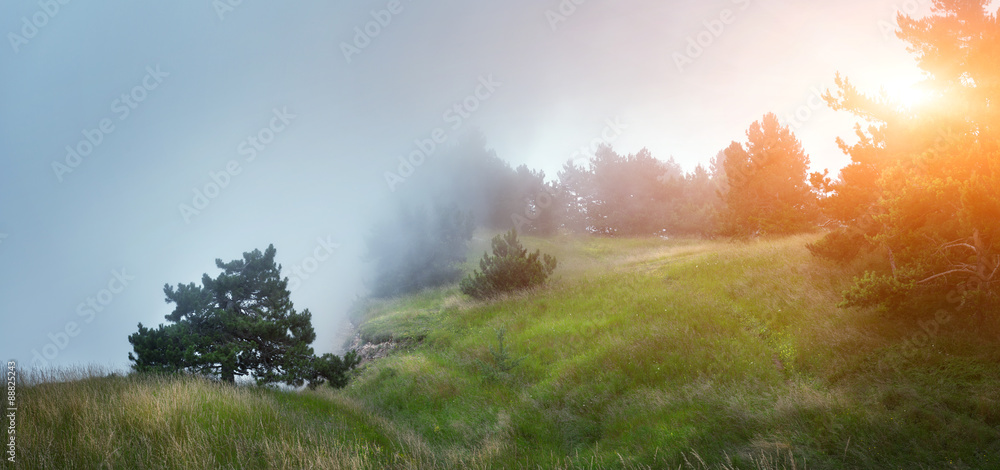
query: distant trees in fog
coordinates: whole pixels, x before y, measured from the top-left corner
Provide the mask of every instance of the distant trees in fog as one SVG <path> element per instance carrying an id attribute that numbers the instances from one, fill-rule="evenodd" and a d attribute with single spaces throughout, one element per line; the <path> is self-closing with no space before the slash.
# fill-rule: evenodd
<path id="1" fill-rule="evenodd" d="M 373 227 L 367 239 L 368 259 L 374 263 L 374 275 L 369 285 L 372 295 L 380 298 L 408 293 L 457 281 L 463 273 L 459 265 L 465 262 L 468 242 L 472 237 L 474 226 L 472 214 L 459 210 L 458 205 L 426 207 L 400 204 L 394 213 Z"/>
<path id="2" fill-rule="evenodd" d="M 625 156 L 603 145 L 584 164 L 568 160 L 554 180 L 546 181 L 545 174 L 522 165 L 514 169 L 487 147 L 483 134 L 471 133 L 421 167 L 394 194 L 396 207 L 373 228 L 368 240 L 369 256 L 376 268 L 370 287 L 375 296 L 391 296 L 454 282 L 461 274 L 460 269 L 474 226 L 497 232 L 513 228 L 525 234 L 546 236 L 561 232 L 614 236 L 712 236 L 718 234 L 749 236 L 768 233 L 788 233 L 813 228 L 816 217 L 815 197 L 807 178 L 808 159 L 792 133 L 771 114 L 750 126 L 746 146 L 735 143 L 710 162 L 686 173 L 673 158 L 657 159 L 647 148 Z"/>
<path id="3" fill-rule="evenodd" d="M 775 114 L 769 112 L 763 119 L 752 124 L 747 132 L 748 141 L 744 144 L 734 142 L 723 152 L 724 158 L 723 163 L 728 187 L 724 194 L 724 209 L 721 219 L 721 229 L 723 233 L 734 235 L 777 234 L 798 232 L 815 228 L 818 215 L 817 198 L 810 185 L 807 177 L 809 160 L 800 143 L 788 128 L 780 125 Z"/>
<path id="4" fill-rule="evenodd" d="M 866 96 L 844 77 L 836 76 L 836 88 L 822 97 L 835 111 L 846 111 L 858 118 L 853 145 L 838 138 L 837 143 L 851 161 L 834 180 L 827 172 L 808 174 L 809 159 L 796 136 L 771 113 L 750 125 L 744 142 L 734 142 L 705 166 L 686 172 L 671 158 L 657 158 L 645 149 L 625 156 L 604 145 L 587 162 L 567 161 L 552 181 L 523 165 L 514 169 L 488 149 L 481 134 L 468 138 L 407 182 L 411 200 L 453 204 L 472 215 L 477 225 L 496 232 L 514 227 L 521 233 L 543 235 L 564 232 L 611 236 L 659 236 L 724 235 L 741 237 L 802 232 L 825 226 L 831 233 L 807 248 L 816 255 L 847 263 L 864 253 L 881 253 L 886 265 L 861 277 L 845 295 L 846 305 L 889 307 L 901 311 L 925 305 L 924 296 L 956 305 L 999 306 L 1000 298 L 1000 132 L 998 52 L 1000 48 L 1000 24 L 985 0 L 940 0 L 933 5 L 931 15 L 920 19 L 899 16 L 900 38 L 908 44 L 925 76 L 930 102 L 922 105 L 894 102 L 884 93 Z M 411 276 L 419 270 L 409 266 L 395 275 L 405 290 L 452 278 L 462 250 L 461 237 L 446 238 L 455 256 L 441 258 L 440 275 Z M 407 224 L 417 246 L 432 245 L 422 223 Z M 423 257 L 434 250 L 413 249 Z"/>
<path id="5" fill-rule="evenodd" d="M 557 226 L 569 231 L 611 236 L 674 235 L 710 235 L 715 231 L 716 217 L 720 207 L 719 186 L 716 176 L 699 164 L 692 173 L 685 173 L 672 157 L 666 161 L 658 160 L 645 148 L 636 154 L 620 155 L 608 146 L 601 146 L 585 167 L 567 161 L 560 173 L 556 188 L 556 203 L 540 218 L 545 224 Z"/>

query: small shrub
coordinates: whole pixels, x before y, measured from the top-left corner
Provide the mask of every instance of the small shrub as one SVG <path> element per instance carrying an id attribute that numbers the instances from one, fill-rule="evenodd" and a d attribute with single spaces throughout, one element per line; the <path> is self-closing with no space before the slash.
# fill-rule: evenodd
<path id="1" fill-rule="evenodd" d="M 492 240 L 493 255 L 485 254 L 480 263 L 481 272 L 475 271 L 460 283 L 460 289 L 464 293 L 479 300 L 501 294 L 542 284 L 555 269 L 558 261 L 549 254 L 541 255 L 538 250 L 531 254 L 527 253 L 518 240 L 516 230 L 512 229 L 505 234 L 496 236 Z"/>
<path id="2" fill-rule="evenodd" d="M 515 358 L 510 352 L 506 344 L 505 338 L 506 328 L 501 326 L 496 332 L 497 337 L 496 346 L 490 346 L 490 362 L 476 360 L 487 381 L 491 382 L 496 381 L 505 381 L 511 377 L 511 373 L 520 363 L 524 358 Z"/>
<path id="3" fill-rule="evenodd" d="M 847 230 L 849 229 L 838 229 L 828 233 L 828 234 L 818 241 L 807 245 L 807 249 L 815 256 L 835 261 L 841 263 L 847 263 L 852 261 L 858 257 L 863 250 L 870 249 L 871 245 L 863 233 Z"/>
<path id="4" fill-rule="evenodd" d="M 855 279 L 853 284 L 843 294 L 843 300 L 838 306 L 842 308 L 853 307 L 895 307 L 897 311 L 899 306 L 904 305 L 908 299 L 913 296 L 913 292 L 916 285 L 915 281 L 902 281 L 891 275 L 874 273 L 869 271 L 862 276 Z"/>

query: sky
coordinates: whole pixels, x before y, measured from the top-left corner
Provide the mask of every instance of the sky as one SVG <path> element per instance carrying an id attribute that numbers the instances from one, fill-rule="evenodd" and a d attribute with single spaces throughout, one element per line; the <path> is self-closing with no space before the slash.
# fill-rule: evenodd
<path id="1" fill-rule="evenodd" d="M 892 33 L 898 9 L 920 16 L 930 9 L 930 0 L 723 0 L 675 1 L 552 0 L 462 1 L 382 0 L 353 2 L 229 0 L 164 2 L 25 0 L 0 4 L 0 159 L 0 355 L 25 367 L 128 366 L 129 336 L 138 326 L 160 324 L 173 307 L 164 302 L 163 286 L 200 281 L 202 274 L 218 275 L 214 261 L 239 259 L 242 253 L 274 244 L 285 276 L 295 277 L 292 301 L 313 313 L 317 352 L 341 352 L 350 333 L 344 315 L 364 290 L 364 236 L 392 194 L 384 173 L 397 170 L 398 160 L 435 136 L 450 140 L 478 128 L 501 159 L 543 170 L 550 179 L 568 159 L 585 158 L 593 142 L 608 142 L 621 154 L 646 148 L 658 159 L 673 158 L 688 170 L 705 163 L 733 141 L 743 141 L 749 124 L 772 111 L 799 136 L 815 170 L 838 169 L 849 161 L 834 144 L 839 135 L 852 142 L 854 117 L 829 110 L 818 98 L 839 72 L 870 92 L 883 86 L 900 95 L 921 77 L 904 45 Z M 419 165 L 408 178 L 421 177 Z"/>

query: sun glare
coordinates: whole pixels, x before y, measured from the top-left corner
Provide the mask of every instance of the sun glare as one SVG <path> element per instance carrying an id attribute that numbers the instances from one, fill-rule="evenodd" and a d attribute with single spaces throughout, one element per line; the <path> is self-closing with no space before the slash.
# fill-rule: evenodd
<path id="1" fill-rule="evenodd" d="M 932 94 L 926 85 L 922 82 L 907 82 L 901 81 L 884 87 L 890 101 L 895 104 L 906 109 L 913 110 L 927 106 L 932 100 Z"/>

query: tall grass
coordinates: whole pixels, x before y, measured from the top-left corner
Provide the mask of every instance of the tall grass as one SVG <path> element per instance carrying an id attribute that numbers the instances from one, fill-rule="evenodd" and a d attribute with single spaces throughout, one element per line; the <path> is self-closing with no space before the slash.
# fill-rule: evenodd
<path id="1" fill-rule="evenodd" d="M 697 449 L 708 467 L 752 468 L 774 466 L 774 456 L 797 456 L 799 468 L 868 468 L 908 467 L 981 468 L 997 465 L 1000 452 L 1000 369 L 993 367 L 1000 349 L 961 327 L 941 332 L 935 345 L 912 359 L 889 353 L 918 326 L 869 311 L 839 309 L 840 294 L 861 266 L 838 266 L 813 259 L 804 247 L 815 235 L 743 242 L 584 239 L 526 240 L 526 246 L 557 254 L 562 268 L 547 287 L 480 304 L 461 300 L 451 288 L 388 301 L 368 309 L 362 332 L 372 338 L 416 339 L 421 344 L 369 367 L 344 393 L 425 438 L 438 455 L 475 456 L 483 453 L 504 466 L 550 466 L 556 461 L 586 467 L 569 456 L 588 454 L 596 466 L 681 467 L 688 465 L 691 449 Z M 482 372 L 498 328 L 505 328 L 510 354 L 523 358 L 508 381 L 497 383 Z"/>
<path id="2" fill-rule="evenodd" d="M 451 286 L 406 297 L 362 303 L 353 316 L 363 340 L 400 342 L 391 356 L 366 365 L 345 390 L 283 391 L 247 386 L 233 387 L 194 377 L 146 377 L 93 371 L 32 379 L 22 387 L 18 451 L 21 468 L 663 468 L 696 469 L 1000 468 L 1000 341 L 957 320 L 942 327 L 931 343 L 912 354 L 898 354 L 905 340 L 920 331 L 921 311 L 906 318 L 888 318 L 875 311 L 838 309 L 840 293 L 863 265 L 838 266 L 813 259 L 804 247 L 813 235 L 736 243 L 693 240 L 556 238 L 526 240 L 526 246 L 557 255 L 561 267 L 548 285 L 487 302 L 470 301 Z"/>
<path id="3" fill-rule="evenodd" d="M 93 370 L 48 373 L 27 377 L 19 392 L 19 426 L 17 432 L 17 468 L 44 469 L 91 468 L 145 469 L 150 468 L 190 469 L 207 468 L 420 468 L 434 462 L 417 437 L 396 431 L 393 426 L 339 397 L 296 393 L 249 386 L 233 386 L 193 376 L 105 376 Z"/>

